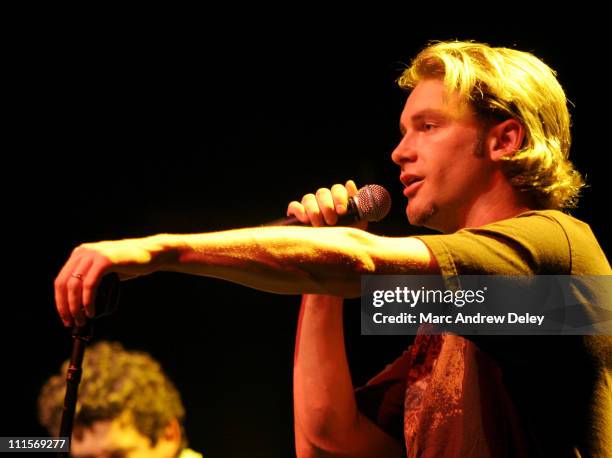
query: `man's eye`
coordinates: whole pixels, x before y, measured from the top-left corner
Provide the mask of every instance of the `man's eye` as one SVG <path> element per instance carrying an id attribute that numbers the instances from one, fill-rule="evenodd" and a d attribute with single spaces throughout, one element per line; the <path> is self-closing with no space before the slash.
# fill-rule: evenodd
<path id="1" fill-rule="evenodd" d="M 431 131 L 435 129 L 436 125 L 432 123 L 425 123 L 423 126 L 423 130 L 426 131 Z"/>

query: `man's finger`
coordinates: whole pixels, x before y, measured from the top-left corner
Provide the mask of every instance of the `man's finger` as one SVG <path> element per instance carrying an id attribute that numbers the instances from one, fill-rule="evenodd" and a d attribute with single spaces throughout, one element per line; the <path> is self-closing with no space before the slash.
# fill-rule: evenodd
<path id="1" fill-rule="evenodd" d="M 349 196 L 348 192 L 345 186 L 338 184 L 334 184 L 331 189 L 331 193 L 336 213 L 339 215 L 343 215 L 347 212 L 347 208 Z"/>
<path id="2" fill-rule="evenodd" d="M 101 258 L 93 263 L 86 276 L 83 280 L 82 291 L 82 300 L 84 311 L 89 318 L 93 318 L 98 311 L 95 310 L 96 293 L 102 278 L 107 271 L 108 267 L 108 262 Z"/>
<path id="3" fill-rule="evenodd" d="M 80 256 L 76 253 L 75 250 L 60 271 L 54 282 L 54 288 L 56 308 L 63 322 L 66 327 L 72 326 L 74 323 L 69 307 L 67 291 L 67 283 L 70 276 L 74 271 L 75 267 L 80 261 Z"/>
<path id="4" fill-rule="evenodd" d="M 312 226 L 319 227 L 324 225 L 324 221 L 316 198 L 314 194 L 307 194 L 302 198 L 302 203 L 308 216 L 308 221 Z"/>
<path id="5" fill-rule="evenodd" d="M 83 282 L 93 261 L 89 259 L 85 258 L 75 265 L 73 271 L 68 278 L 66 282 L 66 291 L 69 309 L 76 325 L 79 326 L 85 324 L 85 317 L 82 305 L 82 288 Z"/>
<path id="6" fill-rule="evenodd" d="M 288 206 L 286 215 L 289 216 L 294 215 L 302 224 L 309 224 L 308 217 L 306 211 L 304 207 L 301 203 L 296 201 L 292 201 Z"/>
<path id="7" fill-rule="evenodd" d="M 317 202 L 320 210 L 327 225 L 335 225 L 337 222 L 337 215 L 335 209 L 333 198 L 330 190 L 326 188 L 320 188 L 316 194 Z"/>
<path id="8" fill-rule="evenodd" d="M 354 181 L 352 180 L 348 180 L 345 185 L 349 196 L 351 197 L 355 196 L 358 192 L 358 189 Z"/>

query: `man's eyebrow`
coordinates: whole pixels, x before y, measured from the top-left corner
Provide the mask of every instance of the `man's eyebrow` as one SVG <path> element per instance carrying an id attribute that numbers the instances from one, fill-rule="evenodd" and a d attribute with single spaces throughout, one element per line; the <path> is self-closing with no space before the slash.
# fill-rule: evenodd
<path id="1" fill-rule="evenodd" d="M 436 109 L 424 109 L 414 114 L 410 117 L 411 122 L 416 122 L 421 120 L 425 117 L 430 116 L 447 117 L 447 115 L 444 111 Z M 403 123 L 400 120 L 399 129 L 401 134 L 405 136 L 406 129 Z"/>

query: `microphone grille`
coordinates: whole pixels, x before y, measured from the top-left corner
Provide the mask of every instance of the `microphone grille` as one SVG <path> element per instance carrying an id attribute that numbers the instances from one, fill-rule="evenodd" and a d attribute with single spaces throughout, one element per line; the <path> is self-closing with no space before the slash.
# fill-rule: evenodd
<path id="1" fill-rule="evenodd" d="M 389 193 L 384 187 L 374 184 L 363 186 L 355 197 L 356 203 L 360 218 L 362 221 L 364 219 L 371 222 L 375 221 L 379 221 L 387 215 L 391 207 L 391 198 Z"/>

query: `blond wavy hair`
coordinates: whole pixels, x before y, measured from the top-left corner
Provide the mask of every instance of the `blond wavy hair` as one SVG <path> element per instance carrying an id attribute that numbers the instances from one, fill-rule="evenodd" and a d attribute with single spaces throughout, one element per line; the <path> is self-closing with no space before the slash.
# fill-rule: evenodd
<path id="1" fill-rule="evenodd" d="M 183 446 L 187 445 L 182 424 L 186 414 L 178 392 L 157 361 L 145 352 L 126 351 L 120 343 L 101 341 L 86 350 L 83 362 L 83 373 L 78 395 L 74 424 L 81 427 L 89 427 L 97 421 L 113 420 L 127 412 L 139 432 L 150 439 L 153 447 L 162 435 L 166 427 L 174 417 L 178 420 L 182 430 Z M 64 361 L 59 374 L 52 376 L 44 385 L 38 399 L 38 414 L 40 423 L 46 428 L 50 435 L 58 435 L 66 386 L 65 380 L 69 361 Z"/>
<path id="2" fill-rule="evenodd" d="M 482 119 L 499 121 L 510 118 L 517 119 L 524 126 L 526 134 L 522 148 L 513 155 L 503 158 L 503 171 L 514 188 L 531 196 L 535 207 L 543 209 L 565 209 L 575 207 L 581 189 L 585 184 L 583 179 L 568 158 L 571 140 L 570 129 L 570 117 L 565 94 L 556 77 L 556 72 L 539 59 L 530 53 L 507 48 L 492 47 L 484 43 L 452 41 L 433 43 L 420 52 L 398 80 L 400 87 L 411 90 L 422 80 L 434 78 L 443 80 L 446 87 L 457 92 L 462 100 L 468 101 Z"/>

